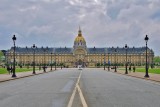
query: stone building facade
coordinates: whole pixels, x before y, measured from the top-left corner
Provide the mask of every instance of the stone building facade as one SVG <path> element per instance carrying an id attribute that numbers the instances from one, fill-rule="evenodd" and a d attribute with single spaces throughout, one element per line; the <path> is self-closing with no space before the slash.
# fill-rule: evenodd
<path id="1" fill-rule="evenodd" d="M 35 64 L 40 65 L 45 64 L 49 65 L 50 64 L 55 64 L 59 65 L 61 64 L 64 66 L 72 67 L 76 67 L 77 65 L 81 65 L 85 67 L 94 67 L 98 64 L 102 65 L 104 64 L 108 64 L 112 65 L 116 64 L 123 65 L 126 63 L 126 49 L 123 47 L 106 47 L 98 48 L 94 47 L 90 48 L 87 47 L 86 42 L 82 34 L 82 31 L 79 29 L 77 37 L 75 39 L 74 43 L 73 48 L 63 47 L 58 48 L 42 47 L 36 47 L 35 49 L 27 47 L 16 47 L 16 63 L 24 65 L 29 64 L 31 65 L 33 62 L 34 50 L 35 52 Z M 145 64 L 146 52 L 146 48 L 144 47 L 134 47 L 130 48 L 127 48 L 127 63 L 133 64 L 136 65 L 141 65 Z M 7 51 L 6 55 L 6 59 L 7 63 L 12 63 L 13 61 L 13 46 L 11 49 Z M 154 52 L 150 49 L 148 47 L 147 51 L 148 63 L 152 64 L 151 63 L 153 62 Z"/>

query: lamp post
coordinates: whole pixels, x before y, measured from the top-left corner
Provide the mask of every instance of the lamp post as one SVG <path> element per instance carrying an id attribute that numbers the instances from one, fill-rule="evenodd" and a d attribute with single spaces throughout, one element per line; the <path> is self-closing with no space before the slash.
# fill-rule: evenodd
<path id="1" fill-rule="evenodd" d="M 144 39 L 146 42 L 146 66 L 145 64 L 146 73 L 144 77 L 149 78 L 148 71 L 147 56 L 147 43 L 149 39 L 147 34 L 146 37 Z"/>
<path id="2" fill-rule="evenodd" d="M 45 56 L 45 50 L 46 52 L 45 47 L 43 51 L 44 51 L 44 62 L 43 67 L 43 71 L 46 72 L 46 63 L 45 59 L 46 61 Z"/>
<path id="3" fill-rule="evenodd" d="M 15 45 L 16 37 L 14 34 L 12 38 L 14 44 L 14 48 L 13 57 L 14 57 L 13 64 L 13 72 L 12 77 L 16 77 L 15 68 L 16 70 L 15 65 L 15 47 L 16 49 Z"/>
<path id="4" fill-rule="evenodd" d="M 125 45 L 126 55 L 126 61 L 125 68 L 126 66 L 125 74 L 128 74 L 127 65 L 128 65 L 127 60 L 127 51 L 128 47 L 126 43 Z"/>
<path id="5" fill-rule="evenodd" d="M 115 72 L 117 72 L 116 63 L 116 54 L 117 50 L 115 48 Z"/>
<path id="6" fill-rule="evenodd" d="M 52 55 L 53 53 L 51 51 L 51 72 L 52 70 Z"/>
<path id="7" fill-rule="evenodd" d="M 104 71 L 105 69 L 105 65 L 106 63 L 105 62 L 106 56 L 104 52 Z"/>
<path id="8" fill-rule="evenodd" d="M 27 68 L 29 69 L 29 54 L 28 57 L 28 64 Z"/>
<path id="9" fill-rule="evenodd" d="M 117 69 L 119 65 L 118 56 L 119 55 L 118 52 L 120 51 L 116 51 L 117 55 L 116 53 L 116 67 Z"/>
<path id="10" fill-rule="evenodd" d="M 33 49 L 33 74 L 36 74 L 35 69 L 35 49 L 36 47 L 34 43 L 32 47 Z"/>
<path id="11" fill-rule="evenodd" d="M 110 71 L 110 67 L 109 56 L 110 53 L 108 53 L 108 71 Z"/>
<path id="12" fill-rule="evenodd" d="M 130 60 L 129 58 L 129 65 L 130 63 L 129 68 L 129 72 L 131 72 L 132 61 L 131 60 L 131 55 L 129 56 Z"/>
<path id="13" fill-rule="evenodd" d="M 60 66 L 61 64 L 61 70 L 63 65 L 62 60 L 62 56 L 63 54 L 61 52 L 61 61 Z"/>
<path id="14" fill-rule="evenodd" d="M 55 71 L 56 69 L 56 52 L 55 54 Z"/>

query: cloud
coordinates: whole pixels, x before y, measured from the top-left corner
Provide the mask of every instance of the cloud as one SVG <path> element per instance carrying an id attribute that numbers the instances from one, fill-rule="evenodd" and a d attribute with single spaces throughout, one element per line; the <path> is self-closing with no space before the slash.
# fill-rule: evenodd
<path id="1" fill-rule="evenodd" d="M 141 47 L 145 45 L 144 38 L 146 34 L 149 35 L 149 47 L 155 51 L 156 55 L 160 55 L 159 44 L 158 39 L 159 41 L 160 17 L 160 0 L 97 0 L 26 0 L 19 0 L 15 1 L 5 0 L 0 0 L 0 37 L 5 39 L 0 39 L 0 49 L 8 49 L 12 46 L 12 42 L 11 38 L 13 34 L 17 34 L 17 45 L 22 46 L 30 46 L 35 43 L 38 46 L 62 47 L 63 46 L 72 47 L 74 40 L 77 34 L 79 24 L 82 28 L 82 32 L 86 40 L 88 48 L 93 46 L 102 47 L 107 47 L 116 46 L 122 47 L 127 43 L 131 48 L 132 46 Z"/>

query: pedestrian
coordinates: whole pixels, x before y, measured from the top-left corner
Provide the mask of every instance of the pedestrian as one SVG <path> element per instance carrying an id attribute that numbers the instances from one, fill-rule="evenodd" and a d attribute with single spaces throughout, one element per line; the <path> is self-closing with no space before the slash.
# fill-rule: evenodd
<path id="1" fill-rule="evenodd" d="M 46 72 L 46 66 L 43 66 L 43 71 Z"/>
<path id="2" fill-rule="evenodd" d="M 136 69 L 134 65 L 133 67 L 133 72 L 135 72 L 135 68 Z"/>
<path id="3" fill-rule="evenodd" d="M 10 71 L 11 75 L 13 73 L 13 69 L 11 65 Z"/>
<path id="4" fill-rule="evenodd" d="M 7 65 L 7 70 L 9 74 L 11 74 L 11 70 L 10 72 L 11 68 L 8 66 Z"/>
<path id="5" fill-rule="evenodd" d="M 131 66 L 129 66 L 129 72 L 131 72 Z"/>

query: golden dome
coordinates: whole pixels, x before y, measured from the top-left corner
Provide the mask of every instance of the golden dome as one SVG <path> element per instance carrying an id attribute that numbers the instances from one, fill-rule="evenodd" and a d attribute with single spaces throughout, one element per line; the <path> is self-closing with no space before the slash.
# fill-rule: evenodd
<path id="1" fill-rule="evenodd" d="M 79 27 L 78 35 L 75 39 L 74 43 L 75 42 L 81 42 L 86 43 L 86 42 L 81 32 L 80 28 Z"/>
<path id="2" fill-rule="evenodd" d="M 81 37 L 77 36 L 75 39 L 75 42 L 85 42 L 85 40 L 83 36 L 79 36 Z"/>

